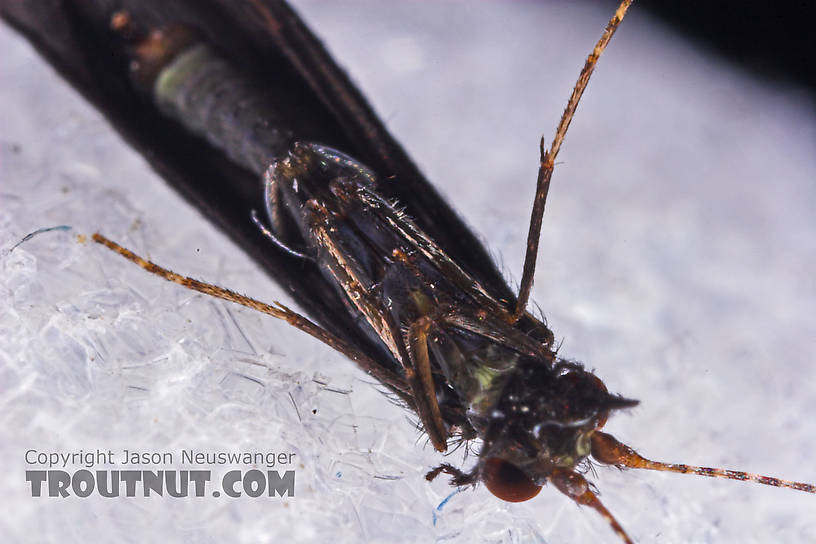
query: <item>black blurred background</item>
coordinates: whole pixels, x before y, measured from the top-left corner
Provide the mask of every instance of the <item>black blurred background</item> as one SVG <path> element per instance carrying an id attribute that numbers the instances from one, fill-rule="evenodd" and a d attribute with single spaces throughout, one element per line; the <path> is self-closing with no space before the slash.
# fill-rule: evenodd
<path id="1" fill-rule="evenodd" d="M 783 80 L 805 86 L 812 93 L 816 92 L 816 63 L 813 59 L 816 54 L 816 23 L 812 0 L 786 0 L 765 2 L 744 0 L 636 0 L 637 9 L 646 10 L 701 44 L 714 50 L 746 69 L 768 79 Z"/>

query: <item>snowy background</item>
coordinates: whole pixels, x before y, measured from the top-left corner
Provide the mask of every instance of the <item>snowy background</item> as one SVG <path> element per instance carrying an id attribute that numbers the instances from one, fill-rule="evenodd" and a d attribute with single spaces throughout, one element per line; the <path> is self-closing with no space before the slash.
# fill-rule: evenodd
<path id="1" fill-rule="evenodd" d="M 284 297 L 273 282 L 182 200 L 10 29 L 0 26 L 0 371 L 0 538 L 3 542 L 170 541 L 195 542 L 357 542 L 618 542 L 602 520 L 548 488 L 528 504 L 504 505 L 482 488 L 457 494 L 437 510 L 451 490 L 441 478 L 429 486 L 422 475 L 442 460 L 412 427 L 407 413 L 387 402 L 353 364 L 285 324 L 193 293 L 150 276 L 100 247 L 76 243 L 74 234 L 100 231 L 163 264 L 268 301 Z M 791 479 L 816 481 L 812 452 L 816 450 L 816 317 L 816 109 L 806 93 L 740 72 L 640 13 L 635 6 L 602 60 L 565 143 L 551 189 L 533 298 L 544 310 L 566 356 L 587 362 L 613 391 L 643 401 L 639 407 L 608 422 L 609 431 L 651 458 L 750 470 Z M 326 2 L 299 0 L 294 4 L 349 71 L 421 167 L 492 249 L 510 279 L 519 279 L 536 171 L 538 137 L 550 137 L 580 67 L 615 5 L 518 2 Z M 24 452 L 31 448 L 43 451 L 133 450 L 276 451 L 296 453 L 297 496 L 289 499 L 143 498 L 33 499 L 24 480 Z M 816 496 L 761 486 L 681 476 L 600 468 L 593 477 L 607 506 L 639 542 L 816 542 Z M 75 231 L 46 233 L 7 253 L 11 246 L 34 229 L 62 224 Z"/>

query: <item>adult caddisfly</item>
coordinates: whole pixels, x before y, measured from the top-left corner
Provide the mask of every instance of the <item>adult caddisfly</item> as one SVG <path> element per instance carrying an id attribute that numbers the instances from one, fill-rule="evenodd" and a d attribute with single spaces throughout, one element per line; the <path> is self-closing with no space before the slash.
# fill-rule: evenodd
<path id="1" fill-rule="evenodd" d="M 171 281 L 269 313 L 307 332 L 350 357 L 386 385 L 418 414 L 434 446 L 443 452 L 451 439 L 481 439 L 479 462 L 468 472 L 444 464 L 428 475 L 448 472 L 457 486 L 482 482 L 501 499 L 516 501 L 530 499 L 547 481 L 580 504 L 589 505 L 601 513 L 625 542 L 631 540 L 599 500 L 577 468 L 590 456 L 603 463 L 752 481 L 814 492 L 814 486 L 737 472 L 647 461 L 600 430 L 612 410 L 633 406 L 634 402 L 608 393 L 600 380 L 577 364 L 560 359 L 554 352 L 552 332 L 525 311 L 533 274 L 541 217 L 555 158 L 595 62 L 621 20 L 629 2 L 624 2 L 589 58 L 549 149 L 542 146 L 541 165 L 519 301 L 496 298 L 389 201 L 378 194 L 376 176 L 359 162 L 335 150 L 311 143 L 296 144 L 286 156 L 277 156 L 265 174 L 265 193 L 271 227 L 265 227 L 268 237 L 298 258 L 316 263 L 338 291 L 363 332 L 380 341 L 387 351 L 378 359 L 366 355 L 341 338 L 281 305 L 265 305 L 228 291 L 177 275 L 144 260 L 97 234 L 94 239 Z M 205 51 L 187 47 L 196 41 L 184 37 L 169 59 L 161 58 L 157 78 L 186 73 L 165 62 L 186 61 L 188 70 L 216 67 L 216 60 Z M 165 108 L 193 130 L 205 132 L 212 143 L 223 147 L 222 136 L 231 132 L 196 122 L 212 108 L 179 109 Z M 183 89 L 176 94 L 162 87 L 156 99 L 179 98 L 183 105 L 191 92 Z M 238 161 L 240 154 L 227 147 Z"/>

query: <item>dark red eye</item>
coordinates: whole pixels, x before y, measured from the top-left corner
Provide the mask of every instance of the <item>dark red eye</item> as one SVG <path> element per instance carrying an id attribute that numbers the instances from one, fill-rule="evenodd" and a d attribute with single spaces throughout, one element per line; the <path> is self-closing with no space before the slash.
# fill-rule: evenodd
<path id="1" fill-rule="evenodd" d="M 513 464 L 500 458 L 490 458 L 485 461 L 485 470 L 483 480 L 487 489 L 497 497 L 508 502 L 523 502 L 536 496 L 542 488 Z"/>

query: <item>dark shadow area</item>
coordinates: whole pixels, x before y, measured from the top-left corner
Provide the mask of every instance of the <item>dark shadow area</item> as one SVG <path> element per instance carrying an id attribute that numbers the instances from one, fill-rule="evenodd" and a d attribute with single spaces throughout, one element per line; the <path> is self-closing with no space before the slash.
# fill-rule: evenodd
<path id="1" fill-rule="evenodd" d="M 805 0 L 792 0 L 772 2 L 733 0 L 639 0 L 637 4 L 638 8 L 646 10 L 684 34 L 705 46 L 715 50 L 732 61 L 768 79 L 785 80 L 807 87 L 812 94 L 816 89 L 816 73 L 813 69 L 813 53 L 816 46 L 813 17 L 813 3 Z"/>

